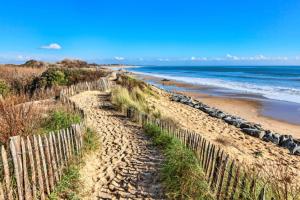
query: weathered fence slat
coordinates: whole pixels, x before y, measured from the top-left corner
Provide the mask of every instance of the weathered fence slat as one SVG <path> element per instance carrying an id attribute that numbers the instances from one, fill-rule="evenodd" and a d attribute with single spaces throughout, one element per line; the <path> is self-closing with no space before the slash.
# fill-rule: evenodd
<path id="1" fill-rule="evenodd" d="M 9 200 L 13 200 L 13 191 L 12 191 L 10 175 L 9 166 L 7 157 L 7 153 L 3 145 L 2 145 L 1 149 L 1 153 L 3 165 L 4 174 L 4 178 L 6 189 L 7 199 Z"/>
<path id="2" fill-rule="evenodd" d="M 241 182 L 240 190 L 239 199 L 244 199 L 245 197 L 245 189 L 246 185 L 247 173 L 245 172 L 243 176 L 243 178 Z"/>
<path id="3" fill-rule="evenodd" d="M 216 196 L 217 200 L 219 200 L 221 196 L 222 189 L 223 183 L 225 172 L 227 165 L 227 164 L 229 157 L 227 154 L 224 161 L 223 161 L 220 173 L 220 179 L 217 191 L 217 195 Z"/>
<path id="4" fill-rule="evenodd" d="M 49 160 L 53 163 L 51 163 L 53 172 L 54 182 L 55 183 L 57 183 L 59 180 L 58 174 L 58 170 L 56 162 L 56 158 L 54 149 L 53 145 L 52 134 L 51 132 L 48 136 L 48 140 L 50 155 L 51 160 Z"/>
<path id="5" fill-rule="evenodd" d="M 211 179 L 212 180 L 213 173 L 214 167 L 216 164 L 216 160 L 218 156 L 220 149 L 218 148 L 216 155 L 215 157 L 215 152 L 217 147 L 214 145 L 213 148 L 210 158 L 211 161 L 210 162 L 209 161 L 210 165 L 208 172 L 208 181 L 209 179 L 208 183 Z"/>
<path id="6" fill-rule="evenodd" d="M 0 184 L 0 200 L 5 200 L 3 187 L 1 181 Z"/>
<path id="7" fill-rule="evenodd" d="M 45 153 L 48 171 L 49 180 L 50 190 L 51 192 L 54 188 L 54 182 L 53 169 L 50 153 L 50 151 L 48 138 L 45 134 L 45 136 L 43 136 L 44 144 Z"/>
<path id="8" fill-rule="evenodd" d="M 37 199 L 37 191 L 36 174 L 34 160 L 32 148 L 31 142 L 29 136 L 27 138 L 27 146 L 29 159 L 31 172 L 31 181 L 32 191 L 32 195 L 33 199 Z"/>
<path id="9" fill-rule="evenodd" d="M 32 199 L 30 183 L 28 177 L 27 164 L 26 153 L 27 155 L 26 150 L 26 148 L 25 143 L 23 138 L 21 138 L 21 144 L 22 160 L 23 169 L 24 187 L 25 198 L 26 200 L 30 200 Z"/>
<path id="10" fill-rule="evenodd" d="M 214 169 L 213 172 L 212 180 L 211 185 L 211 190 L 214 192 L 215 189 L 219 178 L 220 167 L 222 162 L 222 153 L 220 156 L 219 153 L 218 151 L 217 156 Z"/>
<path id="11" fill-rule="evenodd" d="M 223 199 L 227 199 L 227 198 L 229 194 L 229 190 L 232 178 L 233 168 L 235 167 L 234 162 L 233 160 L 230 166 L 230 168 L 228 174 L 226 186 L 224 192 L 224 196 L 225 198 Z"/>
<path id="12" fill-rule="evenodd" d="M 39 134 L 38 139 L 40 152 L 42 165 L 43 172 L 44 176 L 44 180 L 46 188 L 47 194 L 50 194 L 50 189 L 48 175 L 47 170 L 47 166 L 45 156 L 42 140 L 40 135 Z"/>
<path id="13" fill-rule="evenodd" d="M 39 187 L 39 194 L 41 199 L 44 200 L 45 198 L 45 191 L 43 178 L 41 166 L 41 161 L 39 153 L 39 148 L 37 136 L 34 135 L 33 137 L 34 141 L 34 148 L 36 161 L 37 171 Z"/>
<path id="14" fill-rule="evenodd" d="M 209 158 L 211 157 L 209 157 L 211 153 L 213 146 L 214 145 L 209 142 L 208 149 L 207 147 L 206 157 L 204 165 L 204 170 L 205 174 L 207 174 L 208 168 Z"/>
<path id="15" fill-rule="evenodd" d="M 229 198 L 233 200 L 237 190 L 239 179 L 240 178 L 239 175 L 240 171 L 240 167 L 239 166 L 236 170 L 234 181 L 231 194 L 231 198 Z"/>
<path id="16" fill-rule="evenodd" d="M 20 162 L 18 160 L 17 150 L 16 148 L 13 140 L 11 140 L 10 143 L 10 147 L 11 153 L 13 160 L 14 168 L 14 172 L 16 180 L 17 185 L 18 197 L 19 200 L 22 200 L 24 196 L 23 192 L 22 183 L 21 185 L 22 180 L 20 178 L 20 173 L 22 173 L 20 165 Z"/>

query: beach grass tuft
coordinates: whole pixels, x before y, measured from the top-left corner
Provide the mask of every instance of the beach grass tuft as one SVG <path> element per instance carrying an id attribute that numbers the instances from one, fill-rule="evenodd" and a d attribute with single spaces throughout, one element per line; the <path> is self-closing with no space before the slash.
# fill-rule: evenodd
<path id="1" fill-rule="evenodd" d="M 157 126 L 152 124 L 148 124 L 144 126 L 145 133 L 153 139 L 153 144 L 158 147 L 161 148 L 165 156 L 165 160 L 161 171 L 163 184 L 166 191 L 166 195 L 168 199 L 202 199 L 209 200 L 213 198 L 209 192 L 208 184 L 207 184 L 202 168 L 198 164 L 197 160 L 193 152 L 181 144 L 180 141 L 168 135 Z"/>

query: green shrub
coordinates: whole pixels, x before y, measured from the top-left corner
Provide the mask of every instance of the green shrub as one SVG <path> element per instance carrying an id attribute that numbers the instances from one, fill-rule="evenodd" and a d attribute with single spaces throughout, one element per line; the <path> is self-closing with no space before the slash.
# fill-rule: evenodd
<path id="1" fill-rule="evenodd" d="M 73 124 L 80 123 L 81 119 L 79 115 L 78 114 L 70 113 L 63 111 L 53 111 L 55 112 L 51 112 L 50 115 L 43 124 L 44 131 L 45 130 L 49 132 L 49 131 L 53 131 L 67 128 L 71 126 Z"/>
<path id="2" fill-rule="evenodd" d="M 72 166 L 68 167 L 59 183 L 56 186 L 53 192 L 49 195 L 49 199 L 52 200 L 66 199 L 71 200 L 77 200 L 81 199 L 77 196 L 78 192 L 79 194 L 80 182 L 79 166 L 75 164 L 71 164 L 71 165 Z"/>
<path id="3" fill-rule="evenodd" d="M 4 80 L 0 80 L 0 95 L 5 96 L 9 93 L 10 89 L 10 87 Z"/>
<path id="4" fill-rule="evenodd" d="M 89 128 L 88 127 L 84 136 L 84 152 L 89 152 L 94 151 L 98 149 L 100 145 L 100 142 L 99 137 L 95 131 Z"/>
<path id="5" fill-rule="evenodd" d="M 176 139 L 168 135 L 157 126 L 152 124 L 149 124 L 144 127 L 146 134 L 153 138 L 153 144 L 162 148 L 165 156 L 165 161 L 163 167 L 161 171 L 163 183 L 166 190 L 166 194 L 168 199 L 199 199 L 208 200 L 213 199 L 209 191 L 208 185 L 201 167 L 198 165 L 198 161 L 193 152 L 184 146 Z"/>

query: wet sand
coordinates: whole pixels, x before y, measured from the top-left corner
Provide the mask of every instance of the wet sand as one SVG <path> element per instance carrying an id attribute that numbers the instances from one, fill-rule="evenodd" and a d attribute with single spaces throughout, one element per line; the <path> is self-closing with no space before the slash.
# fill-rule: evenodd
<path id="1" fill-rule="evenodd" d="M 230 97 L 214 96 L 207 94 L 206 90 L 210 90 L 214 88 L 212 88 L 180 82 L 172 80 L 162 81 L 162 79 L 160 78 L 149 76 L 144 76 L 138 75 L 138 77 L 146 81 L 158 84 L 163 86 L 167 86 L 173 90 L 184 94 L 192 97 L 210 106 L 215 107 L 228 113 L 234 115 L 239 116 L 249 121 L 261 124 L 265 129 L 269 129 L 282 134 L 292 135 L 296 138 L 300 139 L 300 124 L 295 124 L 291 123 L 281 120 L 276 119 L 272 117 L 262 115 L 262 110 L 264 107 L 263 102 L 253 96 L 251 99 L 246 96 L 237 98 L 234 94 Z M 180 91 L 176 90 L 180 87 Z M 280 115 L 282 113 L 276 113 Z"/>

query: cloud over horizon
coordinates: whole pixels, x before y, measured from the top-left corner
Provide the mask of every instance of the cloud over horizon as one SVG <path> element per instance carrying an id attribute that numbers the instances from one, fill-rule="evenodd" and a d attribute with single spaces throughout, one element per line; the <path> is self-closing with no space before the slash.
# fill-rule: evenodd
<path id="1" fill-rule="evenodd" d="M 115 56 L 114 59 L 120 61 L 126 60 L 124 59 L 126 58 L 122 57 Z"/>
<path id="2" fill-rule="evenodd" d="M 58 50 L 62 49 L 61 45 L 60 45 L 57 43 L 53 43 L 46 45 L 40 47 L 43 49 L 49 49 Z"/>

